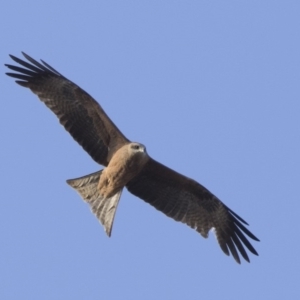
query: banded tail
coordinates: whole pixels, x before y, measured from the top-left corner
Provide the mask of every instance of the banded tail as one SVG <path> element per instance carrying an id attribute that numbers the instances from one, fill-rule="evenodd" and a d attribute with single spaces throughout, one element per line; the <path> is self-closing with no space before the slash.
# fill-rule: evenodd
<path id="1" fill-rule="evenodd" d="M 106 233 L 110 238 L 114 219 L 116 211 L 122 191 L 122 189 L 110 198 L 106 198 L 100 195 L 98 191 L 97 187 L 102 171 L 103 170 L 96 172 L 79 178 L 67 180 L 67 183 L 77 191 L 83 199 L 83 200 L 89 204 L 92 211 L 104 227 Z"/>

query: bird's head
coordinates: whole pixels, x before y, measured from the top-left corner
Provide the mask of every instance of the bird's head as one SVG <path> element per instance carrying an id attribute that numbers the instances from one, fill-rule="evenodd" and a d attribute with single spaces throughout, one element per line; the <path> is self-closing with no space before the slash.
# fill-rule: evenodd
<path id="1" fill-rule="evenodd" d="M 134 143 L 130 143 L 129 146 L 131 152 L 134 153 L 145 153 L 145 154 L 147 153 L 146 148 L 145 146 L 139 143 L 133 142 Z"/>

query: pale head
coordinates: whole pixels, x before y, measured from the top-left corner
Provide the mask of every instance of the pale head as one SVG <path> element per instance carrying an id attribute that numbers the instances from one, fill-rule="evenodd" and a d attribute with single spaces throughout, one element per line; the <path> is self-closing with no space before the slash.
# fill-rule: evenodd
<path id="1" fill-rule="evenodd" d="M 135 153 L 142 153 L 147 154 L 146 147 L 142 144 L 134 142 L 128 144 L 129 150 L 130 152 Z"/>
<path id="2" fill-rule="evenodd" d="M 125 157 L 127 156 L 127 158 L 125 159 L 127 167 L 127 172 L 132 174 L 131 176 L 136 174 L 140 172 L 141 168 L 142 169 L 149 159 L 149 157 L 146 150 L 146 147 L 142 144 L 135 142 L 131 142 L 133 143 L 130 143 L 125 146 L 127 149 Z"/>
<path id="3" fill-rule="evenodd" d="M 146 150 L 146 147 L 142 144 L 135 142 L 133 142 L 126 145 L 128 158 L 131 162 L 135 162 L 143 165 L 148 159 L 149 157 Z"/>

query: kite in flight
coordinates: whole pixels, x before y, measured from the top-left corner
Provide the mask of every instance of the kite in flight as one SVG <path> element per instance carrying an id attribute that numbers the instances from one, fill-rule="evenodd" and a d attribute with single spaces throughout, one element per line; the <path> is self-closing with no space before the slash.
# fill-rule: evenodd
<path id="1" fill-rule="evenodd" d="M 62 75 L 44 61 L 38 62 L 26 54 L 22 53 L 29 62 L 24 61 L 14 56 L 10 55 L 12 59 L 23 67 L 6 64 L 7 67 L 18 73 L 6 73 L 7 75 L 18 79 L 16 83 L 31 90 L 58 117 L 60 122 L 71 135 L 97 163 L 104 166 L 103 170 L 79 178 L 67 180 L 68 184 L 75 189 L 90 206 L 92 211 L 103 225 L 108 236 L 110 237 L 115 214 L 123 188 L 126 187 L 130 193 L 142 199 L 173 219 L 185 223 L 206 238 L 210 230 L 214 229 L 217 240 L 221 248 L 226 255 L 232 254 L 237 263 L 240 263 L 239 252 L 246 261 L 250 262 L 245 246 L 252 254 L 259 255 L 246 237 L 259 241 L 245 226 L 246 222 L 203 186 L 197 182 L 176 172 L 151 158 L 148 154 L 144 145 L 128 140 L 110 119 L 100 105 L 85 91 Z"/>

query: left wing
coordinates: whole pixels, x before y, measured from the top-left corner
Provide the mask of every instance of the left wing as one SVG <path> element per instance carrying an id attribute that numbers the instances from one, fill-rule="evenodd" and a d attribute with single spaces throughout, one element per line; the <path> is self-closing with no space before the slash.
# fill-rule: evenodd
<path id="1" fill-rule="evenodd" d="M 242 223 L 248 225 L 244 220 L 226 206 L 220 200 L 204 187 L 195 181 L 184 176 L 172 170 L 150 158 L 148 162 L 140 173 L 126 185 L 127 189 L 133 194 L 147 202 L 163 213 L 177 221 L 183 222 L 200 233 L 203 237 L 207 238 L 209 230 L 214 229 L 219 244 L 221 248 L 226 255 L 232 254 L 235 260 L 240 264 L 239 252 L 246 261 L 250 261 L 244 246 L 251 252 L 256 255 L 258 254 L 246 237 L 245 234 L 254 240 L 259 241 Z"/>
<path id="2" fill-rule="evenodd" d="M 110 159 L 113 156 L 114 152 L 129 141 L 110 119 L 102 108 L 91 96 L 78 86 L 66 78 L 53 68 L 43 61 L 41 64 L 23 52 L 24 57 L 30 62 L 24 61 L 14 56 L 10 55 L 13 60 L 23 67 L 6 64 L 7 67 L 18 73 L 6 73 L 7 75 L 19 79 L 15 81 L 20 85 L 31 89 L 40 99 L 59 118 L 60 122 L 72 136 L 97 163 L 107 166 Z"/>

